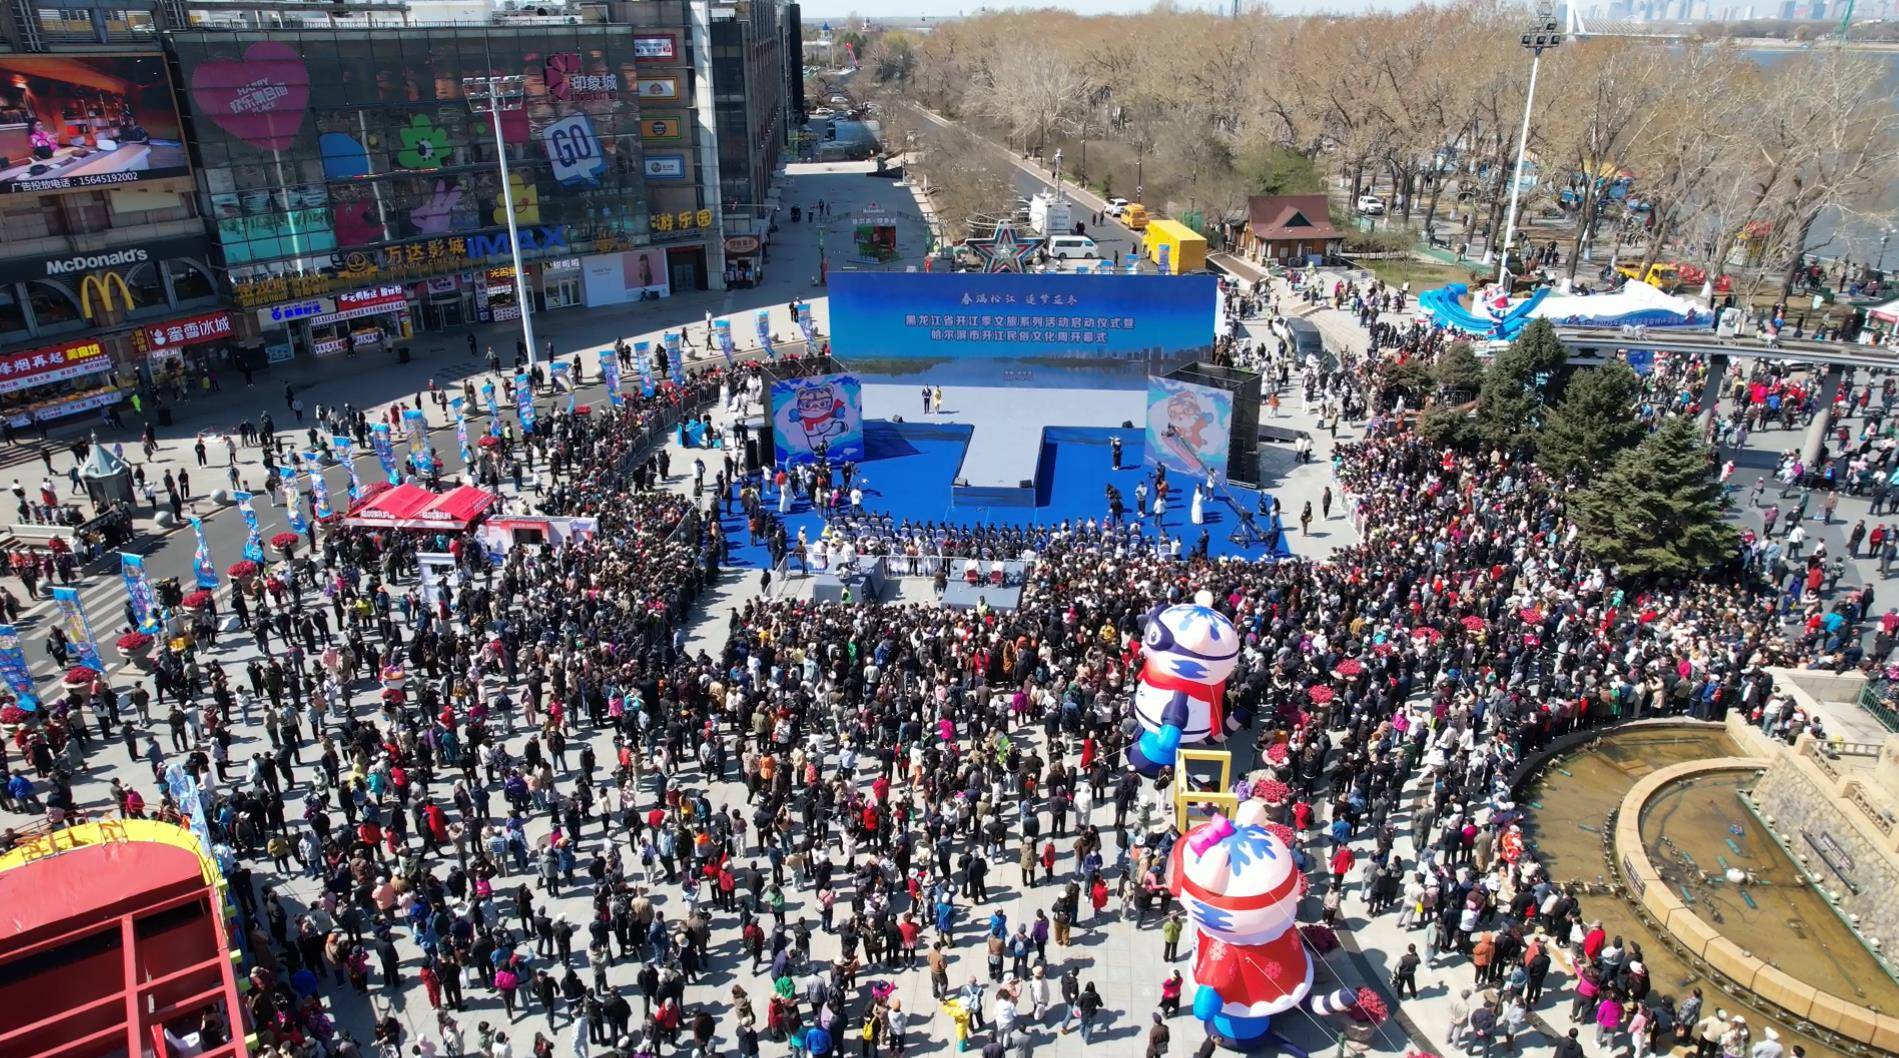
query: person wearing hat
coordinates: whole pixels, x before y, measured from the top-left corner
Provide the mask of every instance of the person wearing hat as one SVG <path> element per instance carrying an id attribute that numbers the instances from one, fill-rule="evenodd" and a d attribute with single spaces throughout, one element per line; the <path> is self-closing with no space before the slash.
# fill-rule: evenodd
<path id="1" fill-rule="evenodd" d="M 1722 1058 L 1743 1058 L 1748 1054 L 1750 1033 L 1745 1019 L 1737 1013 L 1731 1017 L 1719 1040 L 1719 1048 Z"/>
<path id="2" fill-rule="evenodd" d="M 1725 1031 L 1729 1016 L 1724 1009 L 1716 1009 L 1713 1013 L 1701 1019 L 1694 1031 L 1697 1058 L 1711 1058 L 1718 1053 L 1721 1034 Z"/>
<path id="3" fill-rule="evenodd" d="M 1782 1058 L 1784 1048 L 1780 1042 L 1777 1030 L 1770 1026 L 1763 1029 L 1763 1039 L 1754 1045 L 1750 1052 L 1750 1058 Z"/>

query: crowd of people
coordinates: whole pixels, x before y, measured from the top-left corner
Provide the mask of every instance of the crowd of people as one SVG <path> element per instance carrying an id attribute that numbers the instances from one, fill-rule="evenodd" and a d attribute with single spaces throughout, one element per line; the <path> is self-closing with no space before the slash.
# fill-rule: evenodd
<path id="1" fill-rule="evenodd" d="M 1564 513 L 1564 489 L 1519 455 L 1435 449 L 1396 417 L 1371 417 L 1362 440 L 1335 446 L 1331 465 L 1361 542 L 1320 561 L 1251 561 L 1159 548 L 1107 512 L 1041 530 L 898 522 L 853 504 L 826 531 L 861 553 L 924 558 L 1031 559 L 1016 610 L 854 605 L 758 596 L 733 607 L 717 649 L 688 650 L 688 629 L 735 546 L 721 519 L 737 512 L 778 563 L 795 548 L 766 499 L 786 489 L 735 456 L 678 475 L 654 440 L 683 419 L 758 387 L 745 367 L 697 372 L 685 387 L 580 414 L 557 414 L 483 458 L 489 481 L 518 463 L 545 468 L 531 504 L 545 513 L 596 519 L 595 530 L 561 547 L 490 554 L 470 541 L 445 541 L 459 565 L 429 601 L 414 583 L 416 541 L 398 532 L 338 532 L 274 586 L 228 603 L 258 656 L 241 667 L 210 642 L 162 665 L 151 689 L 77 685 L 5 749 L 8 809 L 76 808 L 75 785 L 115 736 L 154 781 L 112 784 L 119 812 L 187 819 L 162 773 L 175 760 L 195 779 L 240 915 L 250 983 L 245 1014 L 271 1055 L 382 1053 L 758 1056 L 768 1039 L 796 1057 L 827 1058 L 857 1039 L 863 1058 L 902 1057 L 923 1020 L 994 1057 L 1032 1054 L 1058 1010 L 1087 1037 L 1112 1016 L 1071 945 L 1077 934 L 1109 927 L 1181 932 L 1163 880 L 1176 829 L 1163 789 L 1123 766 L 1145 614 L 1207 591 L 1245 642 L 1226 694 L 1234 744 L 1289 791 L 1286 820 L 1330 910 L 1357 885 L 1373 910 L 1416 919 L 1433 960 L 1470 959 L 1496 994 L 1462 1020 L 1469 1032 L 1514 1034 L 1541 998 L 1554 948 L 1573 948 L 1595 1024 L 1695 1022 L 1688 996 L 1664 1004 L 1632 952 L 1596 936 L 1577 897 L 1522 854 L 1511 777 L 1523 757 L 1573 729 L 1639 715 L 1771 714 L 1783 736 L 1820 724 L 1787 708 L 1764 668 L 1814 662 L 1868 618 L 1869 596 L 1833 593 L 1815 630 L 1784 624 L 1774 569 L 1739 561 L 1707 580 L 1670 588 L 1624 585 L 1586 553 Z M 1250 342 L 1233 350 L 1297 384 L 1333 420 L 1374 407 L 1373 376 L 1362 359 L 1319 365 Z M 1053 895 L 1024 922 L 991 901 L 1006 882 Z M 376 997 L 373 1041 L 340 1029 L 337 1003 Z M 390 1000 L 417 983 L 431 1016 L 415 1036 Z M 926 973 L 938 1011 L 907 1010 L 895 981 Z M 1181 986 L 1146 1034 L 1149 1058 L 1165 1052 Z M 1378 345 L 1430 356 L 1438 339 L 1394 329 Z M 1331 296 L 1390 306 L 1404 295 L 1383 289 Z"/>

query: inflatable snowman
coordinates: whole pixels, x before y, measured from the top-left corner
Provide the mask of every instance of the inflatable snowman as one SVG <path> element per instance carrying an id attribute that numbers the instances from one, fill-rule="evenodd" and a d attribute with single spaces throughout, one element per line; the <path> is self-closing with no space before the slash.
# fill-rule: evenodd
<path id="1" fill-rule="evenodd" d="M 1267 829 L 1264 804 L 1250 799 L 1237 808 L 1233 820 L 1220 815 L 1188 831 L 1175 845 L 1169 861 L 1167 887 L 1181 900 L 1198 935 L 1190 995 L 1194 1014 L 1206 1025 L 1209 1035 L 1226 1047 L 1244 1051 L 1270 1042 L 1285 1045 L 1270 1032 L 1272 1016 L 1297 1006 L 1311 990 L 1314 970 L 1294 920 L 1304 883 L 1289 848 Z"/>
<path id="2" fill-rule="evenodd" d="M 1227 731 L 1223 706 L 1225 681 L 1234 669 L 1240 650 L 1240 637 L 1230 620 L 1212 608 L 1212 594 L 1202 591 L 1192 603 L 1154 609 L 1146 616 L 1142 646 L 1144 659 L 1133 700 L 1134 714 L 1144 732 L 1129 749 L 1129 766 L 1150 778 L 1174 763 L 1179 746 L 1223 739 Z"/>

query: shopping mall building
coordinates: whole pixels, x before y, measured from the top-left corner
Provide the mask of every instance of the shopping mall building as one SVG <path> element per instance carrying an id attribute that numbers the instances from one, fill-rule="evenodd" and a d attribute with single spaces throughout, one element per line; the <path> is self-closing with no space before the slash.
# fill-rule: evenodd
<path id="1" fill-rule="evenodd" d="M 390 4 L 290 2 L 194 9 L 188 0 L 129 10 L 124 0 L 57 0 L 59 7 L 16 5 L 0 29 L 0 197 L 0 411 L 17 426 L 90 411 L 134 392 L 188 382 L 200 363 L 250 365 L 386 348 L 420 331 L 456 330 L 519 316 L 500 160 L 504 153 L 528 297 L 536 313 L 609 305 L 746 281 L 758 251 L 753 232 L 793 116 L 786 113 L 798 69 L 783 59 L 798 8 L 778 1 L 624 0 L 501 11 L 484 0 L 428 0 Z M 471 77 L 500 97 L 499 126 Z"/>

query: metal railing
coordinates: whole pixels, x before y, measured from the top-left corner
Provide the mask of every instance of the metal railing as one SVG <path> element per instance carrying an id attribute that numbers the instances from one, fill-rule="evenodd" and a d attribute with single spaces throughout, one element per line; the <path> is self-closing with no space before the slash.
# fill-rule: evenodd
<path id="1" fill-rule="evenodd" d="M 1861 690 L 1858 701 L 1861 706 L 1889 731 L 1899 732 L 1899 686 L 1887 678 L 1867 682 Z"/>

